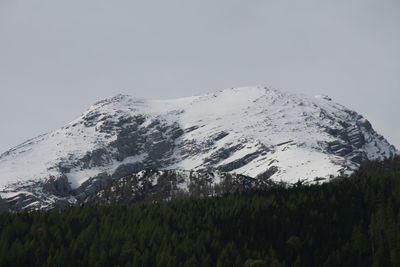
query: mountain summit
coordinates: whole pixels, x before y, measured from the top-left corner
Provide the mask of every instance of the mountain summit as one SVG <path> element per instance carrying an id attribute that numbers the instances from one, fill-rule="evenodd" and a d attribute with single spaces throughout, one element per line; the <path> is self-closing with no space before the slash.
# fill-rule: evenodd
<path id="1" fill-rule="evenodd" d="M 394 155 L 398 151 L 376 132 L 365 118 L 324 96 L 311 97 L 286 93 L 262 87 L 244 87 L 224 90 L 204 95 L 168 100 L 145 100 L 126 95 L 119 95 L 97 102 L 76 120 L 57 130 L 29 140 L 18 146 L 7 151 L 0 156 L 0 195 L 8 204 L 18 208 L 41 208 L 52 207 L 60 202 L 73 203 L 81 196 L 100 190 L 106 181 L 114 180 L 145 169 L 186 170 L 241 174 L 258 179 L 267 179 L 292 183 L 302 179 L 310 181 L 350 173 L 362 162 L 369 159 L 382 159 Z"/>

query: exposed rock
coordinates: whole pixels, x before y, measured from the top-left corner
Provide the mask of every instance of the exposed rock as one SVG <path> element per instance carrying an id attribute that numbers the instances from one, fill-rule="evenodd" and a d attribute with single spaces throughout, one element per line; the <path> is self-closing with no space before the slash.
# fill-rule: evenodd
<path id="1" fill-rule="evenodd" d="M 276 166 L 271 166 L 269 169 L 264 172 L 260 174 L 256 177 L 257 179 L 266 180 L 268 179 L 278 171 L 280 169 Z"/>
<path id="2" fill-rule="evenodd" d="M 259 151 L 252 153 L 248 154 L 241 158 L 225 164 L 218 167 L 218 170 L 222 172 L 227 172 L 240 168 L 244 166 L 250 162 L 254 159 L 257 158 L 260 153 Z"/>
<path id="3" fill-rule="evenodd" d="M 63 176 L 57 178 L 53 177 L 48 180 L 44 182 L 42 187 L 44 192 L 59 197 L 66 197 L 70 195 L 71 193 L 71 188 L 68 179 L 65 175 L 61 175 Z"/>

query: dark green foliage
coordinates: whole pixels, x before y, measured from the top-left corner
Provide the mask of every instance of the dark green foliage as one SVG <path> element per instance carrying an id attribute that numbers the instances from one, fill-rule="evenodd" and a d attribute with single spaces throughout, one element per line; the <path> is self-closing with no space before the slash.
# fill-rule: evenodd
<path id="1" fill-rule="evenodd" d="M 12 213 L 5 212 L 0 214 L 0 266 L 282 266 L 400 266 L 400 172 L 395 159 L 384 164 L 372 163 L 354 177 L 337 179 L 329 183 L 309 186 L 299 184 L 290 188 L 276 186 L 264 191 L 241 193 L 205 199 L 190 199 L 159 203 L 110 206 L 81 206 L 46 212 Z"/>

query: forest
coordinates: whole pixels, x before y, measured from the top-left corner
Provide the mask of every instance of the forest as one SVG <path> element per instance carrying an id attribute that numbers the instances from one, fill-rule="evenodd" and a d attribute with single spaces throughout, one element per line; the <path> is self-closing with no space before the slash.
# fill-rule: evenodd
<path id="1" fill-rule="evenodd" d="M 339 177 L 328 183 L 308 185 L 300 182 L 290 187 L 281 184 L 262 190 L 232 193 L 216 197 L 196 199 L 192 198 L 152 203 L 138 203 L 126 205 L 78 206 L 57 210 L 13 213 L 7 212 L 0 213 L 0 266 L 246 266 L 400 266 L 400 157 L 380 161 L 366 162 L 352 177 Z"/>

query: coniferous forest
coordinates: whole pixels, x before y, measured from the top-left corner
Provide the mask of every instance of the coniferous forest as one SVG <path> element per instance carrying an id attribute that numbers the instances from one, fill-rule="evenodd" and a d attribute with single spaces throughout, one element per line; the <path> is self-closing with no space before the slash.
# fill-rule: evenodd
<path id="1" fill-rule="evenodd" d="M 243 192 L 205 199 L 187 199 L 156 203 L 140 203 L 128 205 L 100 206 L 75 206 L 60 210 L 14 213 L 6 212 L 0 213 L 0 266 L 400 266 L 400 160 L 398 157 L 380 162 L 368 162 L 350 178 L 336 178 L 331 182 L 320 185 L 305 185 L 301 183 L 288 187 L 277 185 L 263 191 Z"/>

